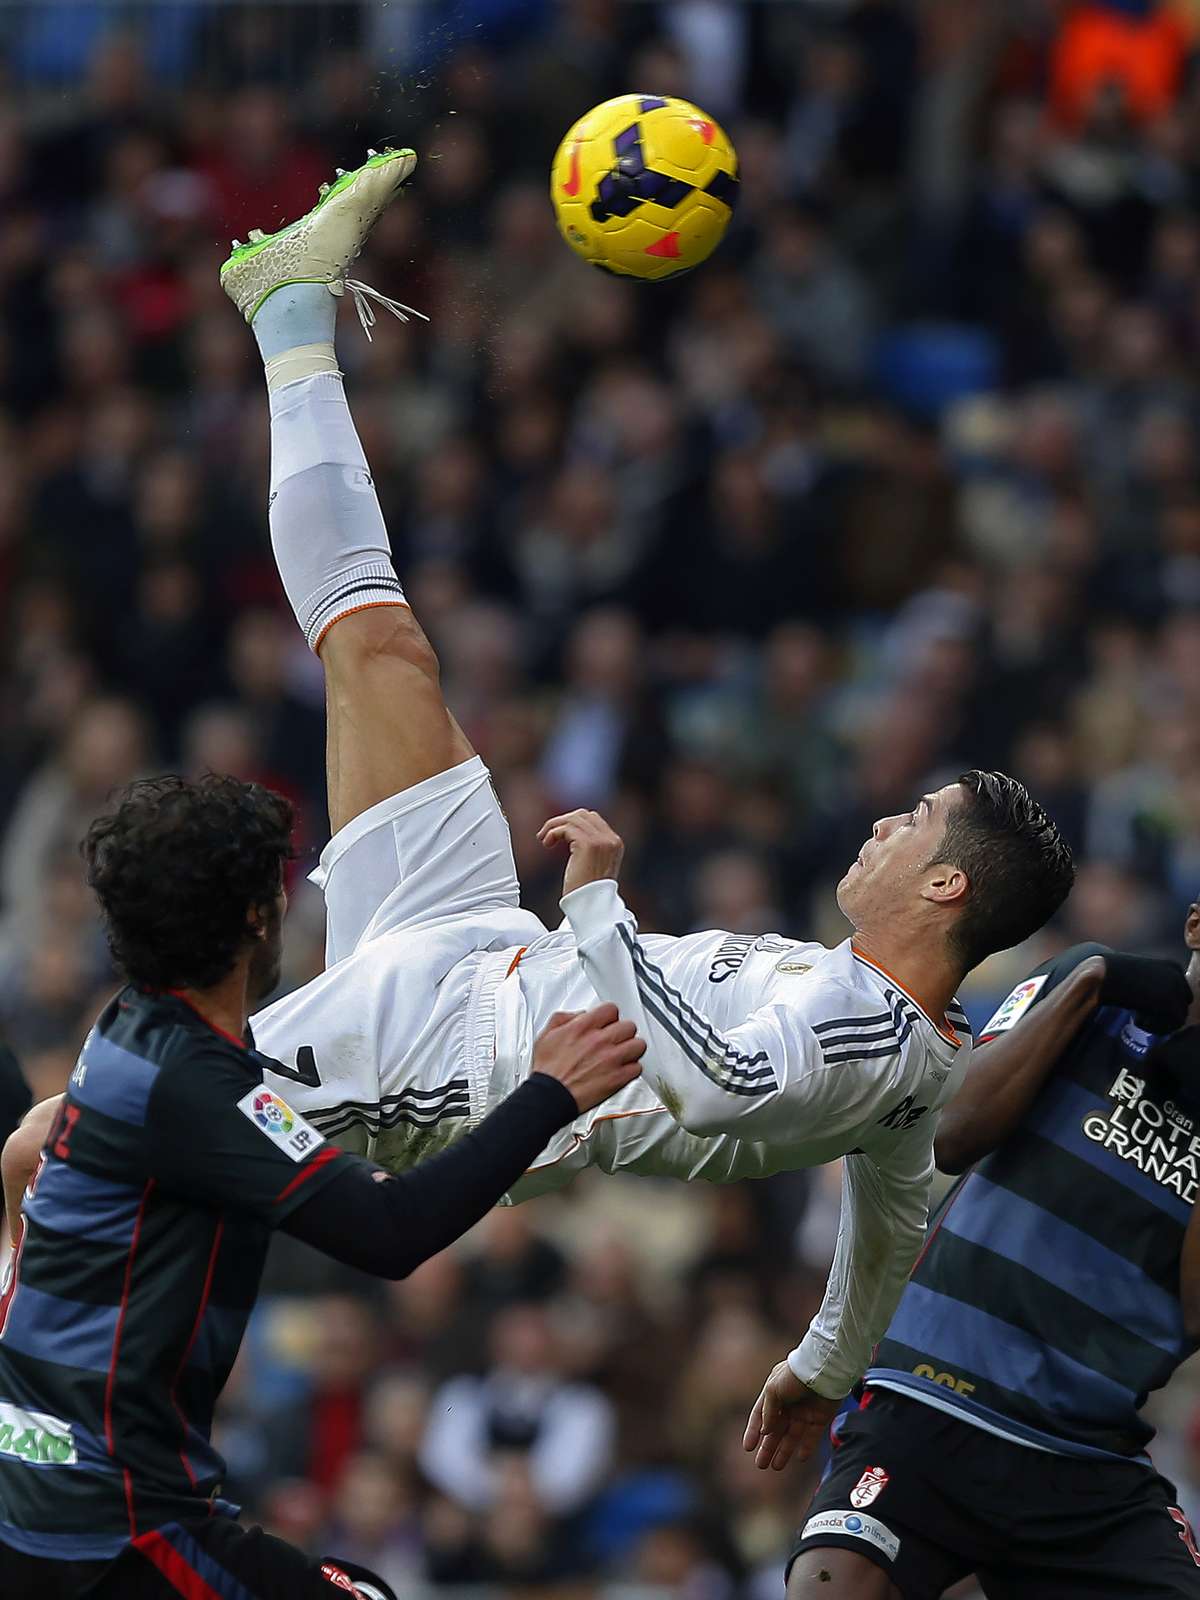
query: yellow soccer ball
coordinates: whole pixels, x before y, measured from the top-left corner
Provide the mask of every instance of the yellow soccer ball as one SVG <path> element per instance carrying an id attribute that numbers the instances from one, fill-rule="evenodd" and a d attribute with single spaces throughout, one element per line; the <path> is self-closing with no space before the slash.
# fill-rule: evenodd
<path id="1" fill-rule="evenodd" d="M 726 231 L 739 190 L 737 157 L 732 143 L 720 126 L 696 106 L 676 98 L 628 93 L 598 105 L 572 125 L 558 149 L 551 169 L 551 195 L 560 231 L 570 247 L 591 264 L 611 272 L 647 280 L 660 280 L 694 268 L 711 254 Z"/>

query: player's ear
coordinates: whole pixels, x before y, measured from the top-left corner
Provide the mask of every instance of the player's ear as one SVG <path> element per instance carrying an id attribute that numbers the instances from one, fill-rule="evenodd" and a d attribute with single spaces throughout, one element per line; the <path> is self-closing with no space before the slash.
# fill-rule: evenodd
<path id="1" fill-rule="evenodd" d="M 1200 950 L 1200 902 L 1192 904 L 1189 908 L 1185 924 L 1185 942 L 1188 949 L 1194 951 Z"/>
<path id="2" fill-rule="evenodd" d="M 964 870 L 949 863 L 935 863 L 928 868 L 920 892 L 923 899 L 937 905 L 952 906 L 961 903 L 969 891 L 969 881 Z"/>

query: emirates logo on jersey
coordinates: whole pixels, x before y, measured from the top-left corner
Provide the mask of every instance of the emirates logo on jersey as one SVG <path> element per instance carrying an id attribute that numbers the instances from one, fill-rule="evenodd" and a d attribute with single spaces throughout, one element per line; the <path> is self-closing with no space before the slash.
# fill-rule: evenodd
<path id="1" fill-rule="evenodd" d="M 853 1508 L 862 1509 L 872 1504 L 881 1494 L 889 1482 L 889 1474 L 883 1467 L 873 1466 L 866 1469 L 849 1495 Z"/>

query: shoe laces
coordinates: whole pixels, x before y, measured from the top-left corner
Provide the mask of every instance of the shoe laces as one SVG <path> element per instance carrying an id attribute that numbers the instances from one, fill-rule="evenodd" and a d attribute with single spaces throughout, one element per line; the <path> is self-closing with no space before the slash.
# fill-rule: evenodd
<path id="1" fill-rule="evenodd" d="M 359 280 L 346 277 L 341 280 L 341 292 L 348 290 L 354 303 L 363 330 L 369 342 L 373 342 L 372 329 L 378 318 L 372 301 L 390 312 L 403 322 L 407 322 L 412 316 L 428 322 L 429 318 L 426 314 L 403 304 Z"/>

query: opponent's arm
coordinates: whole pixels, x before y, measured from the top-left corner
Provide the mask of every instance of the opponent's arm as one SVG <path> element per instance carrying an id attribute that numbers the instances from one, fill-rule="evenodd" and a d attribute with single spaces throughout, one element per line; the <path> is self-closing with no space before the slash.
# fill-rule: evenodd
<path id="1" fill-rule="evenodd" d="M 1083 962 L 1040 1004 L 1034 1007 L 1016 1026 L 976 1048 L 959 1091 L 942 1112 L 934 1143 L 935 1164 L 945 1173 L 959 1174 L 1003 1143 L 1017 1127 L 1060 1058 L 1099 1003 L 1105 975 L 1104 959 L 1096 954 Z"/>
<path id="2" fill-rule="evenodd" d="M 6 1217 L 14 1245 L 18 1242 L 22 1198 L 30 1182 L 65 1096 L 60 1094 L 38 1103 L 26 1115 L 19 1126 L 5 1142 L 0 1160 Z"/>
<path id="3" fill-rule="evenodd" d="M 1183 1025 L 1192 997 L 1181 968 L 1173 962 L 1120 954 L 1093 945 L 1068 951 L 1045 972 L 1026 980 L 1026 986 L 1042 979 L 1042 986 L 1025 1004 L 1030 1008 L 1010 1022 L 1005 1015 L 1025 985 L 1017 987 L 993 1020 L 999 1030 L 976 1049 L 959 1092 L 943 1111 L 935 1142 L 935 1159 L 940 1170 L 956 1175 L 1001 1145 L 1015 1130 L 1065 1051 L 1098 1005 L 1111 1005 L 1134 1011 L 1150 1032 L 1170 1032 Z"/>
<path id="4" fill-rule="evenodd" d="M 930 1132 L 920 1126 L 891 1148 L 886 1165 L 863 1153 L 848 1156 L 843 1163 L 842 1201 L 837 1244 L 824 1299 L 802 1342 L 771 1373 L 751 1413 L 743 1441 L 760 1468 L 782 1469 L 795 1455 L 806 1460 L 819 1443 L 832 1416 L 868 1366 L 873 1349 L 886 1330 L 924 1240 L 933 1167 Z"/>

